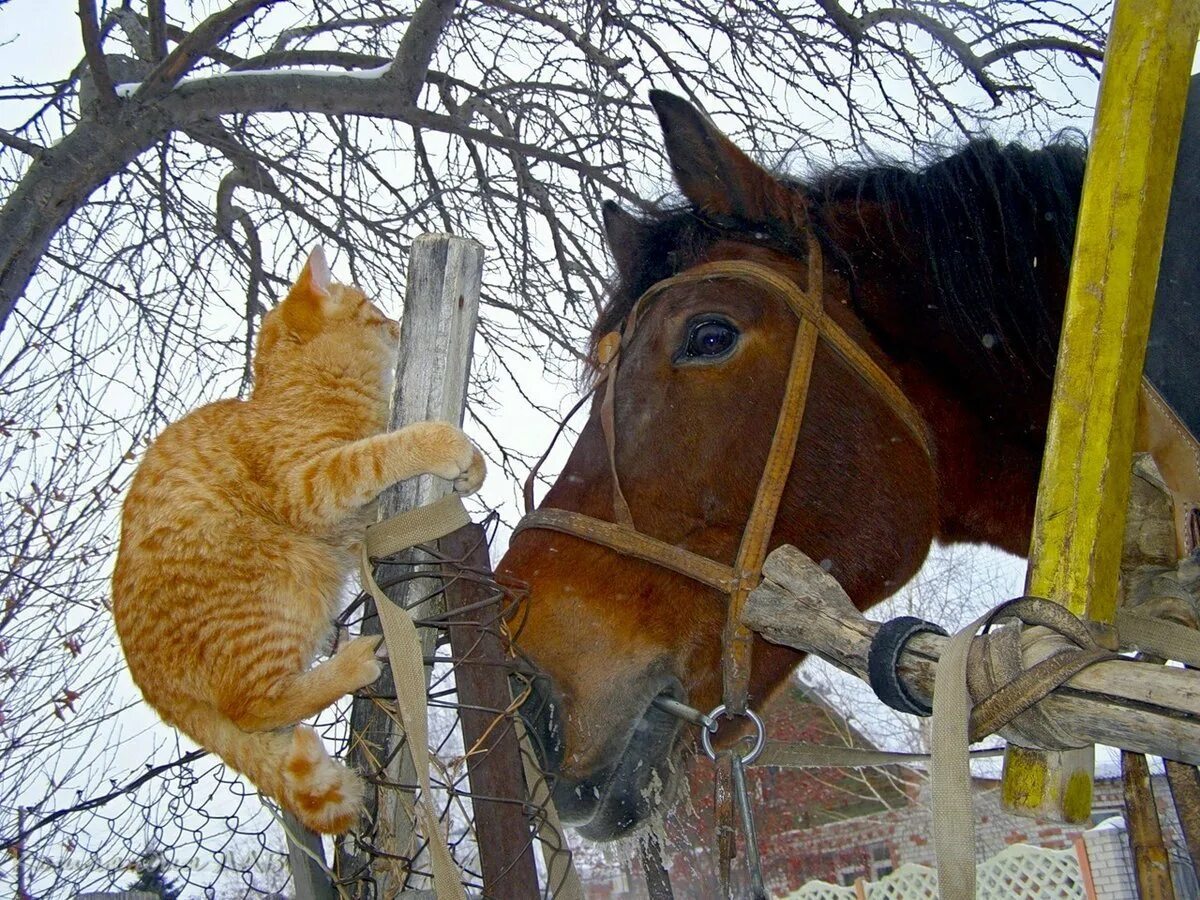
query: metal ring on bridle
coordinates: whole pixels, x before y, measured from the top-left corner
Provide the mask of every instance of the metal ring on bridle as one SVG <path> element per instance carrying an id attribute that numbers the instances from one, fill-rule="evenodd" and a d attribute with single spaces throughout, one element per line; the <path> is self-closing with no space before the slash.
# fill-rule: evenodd
<path id="1" fill-rule="evenodd" d="M 765 726 L 761 717 L 748 707 L 743 714 L 750 719 L 754 725 L 756 730 L 755 742 L 748 753 L 742 757 L 742 764 L 748 765 L 754 762 L 761 754 L 765 746 L 766 740 Z M 704 751 L 710 760 L 716 761 L 717 755 L 712 743 L 711 733 L 707 728 L 701 728 L 701 743 Z M 713 720 L 723 717 L 735 718 L 734 714 L 727 714 L 725 703 L 715 707 L 708 715 Z"/>

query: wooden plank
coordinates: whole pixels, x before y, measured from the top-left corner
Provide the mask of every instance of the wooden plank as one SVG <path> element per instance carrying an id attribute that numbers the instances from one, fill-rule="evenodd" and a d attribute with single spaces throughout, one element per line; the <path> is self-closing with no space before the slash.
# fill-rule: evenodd
<path id="1" fill-rule="evenodd" d="M 1090 619 L 1110 623 L 1114 614 L 1125 510 L 1128 497 L 1136 403 L 1150 321 L 1169 196 L 1200 13 L 1197 0 L 1118 0 L 1108 41 L 1082 199 L 1030 553 L 1027 592 L 1049 598 Z M 1061 753 L 1014 750 L 1006 757 L 1002 791 L 1004 806 L 1015 813 L 1078 822 L 1090 816 L 1093 756 L 1091 748 Z"/>
<path id="2" fill-rule="evenodd" d="M 471 523 L 439 542 L 439 549 L 451 562 L 443 566 L 449 636 L 454 661 L 455 683 L 471 793 L 475 835 L 479 851 L 484 896 L 512 898 L 537 898 L 539 891 L 531 824 L 524 810 L 525 784 L 518 739 L 511 719 L 503 714 L 513 704 L 507 677 L 509 658 L 499 635 L 500 597 L 496 588 L 473 577 L 457 577 L 464 568 L 474 575 L 490 576 L 491 568 L 483 526 Z"/>
<path id="3" fill-rule="evenodd" d="M 336 900 L 337 894 L 327 870 L 322 837 L 304 826 L 291 812 L 284 810 L 283 815 L 295 900 Z"/>
<path id="4" fill-rule="evenodd" d="M 1100 742 L 1195 764 L 1200 762 L 1200 672 L 1125 659 L 1097 663 L 1070 679 L 1066 685 L 1041 701 L 1042 710 L 1080 741 Z M 867 661 L 871 641 L 880 627 L 857 610 L 835 579 L 794 547 L 784 546 L 772 551 L 764 566 L 764 582 L 749 596 L 742 620 L 766 639 L 815 654 L 867 682 Z M 921 697 L 931 698 L 937 661 L 949 638 L 923 632 L 907 642 L 897 670 L 906 687 Z"/>
<path id="5" fill-rule="evenodd" d="M 1121 751 L 1123 794 L 1128 839 L 1134 864 L 1139 900 L 1175 900 L 1170 861 L 1164 840 L 1151 780 L 1148 762 L 1144 754 Z"/>
<path id="6" fill-rule="evenodd" d="M 1141 604 L 1154 604 L 1158 615 L 1182 625 L 1196 627 L 1192 598 L 1178 583 L 1166 584 L 1158 574 L 1171 569 L 1179 560 L 1173 497 L 1148 453 L 1136 455 L 1125 529 L 1120 588 L 1120 606 L 1131 609 Z M 1139 899 L 1144 900 L 1175 900 L 1169 853 L 1164 840 L 1146 755 L 1122 750 L 1121 757 L 1125 817 Z M 1195 781 L 1186 777 L 1197 770 L 1167 758 L 1166 772 L 1185 838 L 1196 832 L 1195 810 L 1189 816 L 1188 791 Z M 1160 665 L 1167 660 L 1141 652 L 1135 658 Z"/>
<path id="7" fill-rule="evenodd" d="M 1185 576 L 1171 585 L 1155 575 L 1174 566 L 1178 556 L 1175 512 L 1171 496 L 1155 467 L 1143 458 L 1135 462 L 1122 568 L 1122 605 L 1136 605 L 1149 602 L 1158 604 L 1165 615 L 1170 609 L 1178 623 L 1196 628 L 1191 592 L 1185 586 L 1191 579 Z M 1200 863 L 1200 775 L 1195 767 L 1166 758 L 1164 764 L 1172 798 L 1186 846 L 1194 866 Z M 1139 658 L 1162 664 L 1164 660 L 1140 654 Z M 1180 602 L 1176 606 L 1163 605 L 1168 597 Z M 1193 89 L 1190 96 L 1193 101 L 1200 98 Z M 1148 573 L 1148 578 L 1139 577 L 1139 571 Z"/>
<path id="8" fill-rule="evenodd" d="M 434 233 L 415 239 L 410 255 L 390 426 L 392 430 L 417 421 L 439 420 L 462 424 L 481 286 L 483 250 L 475 240 Z M 415 784 L 416 778 L 393 716 L 372 699 L 356 699 L 351 714 L 351 763 L 364 774 L 378 771 L 380 762 L 386 763 L 384 778 L 391 783 Z M 377 824 L 373 837 L 380 849 L 402 857 L 411 855 L 417 846 L 412 823 L 412 791 L 367 789 L 367 819 Z M 381 519 L 440 498 L 453 489 L 449 483 L 429 475 L 395 485 L 380 496 L 378 513 Z M 384 590 L 389 597 L 421 619 L 438 613 L 438 579 L 409 579 Z M 364 870 L 375 858 L 368 849 L 345 841 L 340 860 L 342 878 Z M 395 896 L 405 875 L 387 865 L 371 870 L 379 897 Z M 375 576 L 381 587 L 412 570 L 405 566 L 379 566 Z M 396 690 L 387 666 L 373 690 L 380 695 L 394 696 Z M 382 633 L 372 602 L 368 599 L 363 633 Z M 433 655 L 436 629 L 422 629 L 422 652 L 426 659 Z M 410 888 L 430 887 L 408 878 Z M 408 561 L 419 560 L 414 550 Z"/>
<path id="9" fill-rule="evenodd" d="M 1073 841 L 1075 853 L 1080 869 L 1083 885 L 1086 895 L 1086 900 L 1098 900 L 1086 844 L 1081 833 L 1077 833 Z"/>
<path id="10" fill-rule="evenodd" d="M 1174 806 L 1179 820 L 1186 846 L 1194 868 L 1200 868 L 1200 772 L 1193 766 L 1168 759 L 1164 763 Z"/>

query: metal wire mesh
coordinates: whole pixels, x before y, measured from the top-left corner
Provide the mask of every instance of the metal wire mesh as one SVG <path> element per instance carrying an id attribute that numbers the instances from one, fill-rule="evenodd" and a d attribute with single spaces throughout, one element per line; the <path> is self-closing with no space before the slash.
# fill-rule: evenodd
<path id="1" fill-rule="evenodd" d="M 570 859 L 570 848 L 538 797 L 549 797 L 552 787 L 542 772 L 530 741 L 521 741 L 518 708 L 528 697 L 535 669 L 512 651 L 514 614 L 519 592 L 494 581 L 485 550 L 466 544 L 458 557 L 424 548 L 380 561 L 375 576 L 382 590 L 408 583 L 408 605 L 432 652 L 427 658 L 432 797 L 470 896 L 487 896 L 499 889 L 495 882 L 524 885 L 523 896 L 555 897 Z M 339 843 L 333 874 L 338 890 L 355 897 L 389 896 L 396 891 L 428 889 L 431 875 L 427 841 L 412 824 L 417 782 L 408 761 L 402 729 L 395 729 L 390 744 L 355 729 L 352 722 L 347 749 L 377 793 L 368 827 Z M 373 606 L 361 597 L 349 606 L 341 622 L 353 632 L 370 631 Z M 506 829 L 502 839 L 481 840 L 478 826 L 486 808 L 518 827 Z M 510 750 L 507 772 L 491 771 L 486 791 L 472 784 L 503 746 Z M 370 691 L 370 701 L 389 720 L 396 721 L 395 694 Z M 478 696 L 478 681 L 491 680 L 491 702 Z M 533 894 L 528 876 L 536 878 Z"/>
<path id="2" fill-rule="evenodd" d="M 19 897 L 68 897 L 80 892 L 129 888 L 139 881 L 163 890 L 163 896 L 210 897 L 277 896 L 286 889 L 289 877 L 284 836 L 273 816 L 250 786 L 203 750 L 180 753 L 173 761 L 153 766 L 127 780 L 111 782 L 90 796 L 78 796 L 77 801 L 42 815 L 40 810 L 26 810 L 6 856 L 14 865 Z"/>

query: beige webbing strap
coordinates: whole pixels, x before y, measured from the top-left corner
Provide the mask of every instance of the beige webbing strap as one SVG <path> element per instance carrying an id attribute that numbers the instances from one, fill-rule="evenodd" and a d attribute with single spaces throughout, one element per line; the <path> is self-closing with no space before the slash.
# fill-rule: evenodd
<path id="1" fill-rule="evenodd" d="M 1196 630 L 1177 623 L 1140 613 L 1135 608 L 1119 608 L 1116 614 L 1115 623 L 1122 646 L 1133 646 L 1146 653 L 1165 659 L 1183 663 L 1194 668 L 1200 668 L 1200 635 Z"/>
<path id="2" fill-rule="evenodd" d="M 460 497 L 455 494 L 450 494 L 427 505 L 418 507 L 367 527 L 364 549 L 369 557 L 378 558 L 397 553 L 420 544 L 432 542 L 470 523 L 470 519 Z M 364 576 L 371 571 L 367 567 Z"/>
<path id="3" fill-rule="evenodd" d="M 992 733 L 1001 733 L 1012 743 L 1025 747 L 1060 750 L 1073 749 L 1086 745 L 1072 736 L 1038 706 L 1039 702 L 1080 672 L 1098 662 L 1119 658 L 1118 654 L 1098 646 L 1085 649 L 1064 649 L 1028 668 L 1019 668 L 1025 665 L 1020 652 L 1015 654 L 1020 672 L 974 704 L 971 714 L 970 733 L 979 737 Z M 993 662 L 1000 644 L 989 644 L 989 663 Z M 1032 633 L 1046 629 L 1023 629 Z"/>
<path id="4" fill-rule="evenodd" d="M 369 558 L 388 556 L 419 544 L 430 543 L 471 522 L 458 495 L 451 494 L 439 500 L 368 527 L 362 550 L 362 582 L 375 601 L 386 643 L 397 694 L 397 703 L 422 793 L 416 812 L 430 849 L 436 895 L 441 900 L 466 900 L 461 871 L 454 861 L 432 804 L 429 775 L 426 684 L 420 640 L 411 617 L 382 593 L 374 579 Z M 544 778 L 532 761 L 533 750 L 519 718 L 513 720 L 523 749 L 521 754 L 530 803 L 545 814 L 537 826 L 548 875 L 547 883 L 557 900 L 584 900 L 582 887 Z"/>
<path id="5" fill-rule="evenodd" d="M 943 900 L 972 900 L 975 896 L 975 833 L 968 749 L 973 732 L 981 737 L 1007 725 L 1019 731 L 1024 723 L 1037 738 L 1040 724 L 1036 716 L 1022 724 L 1020 717 L 1037 711 L 1036 703 L 1079 672 L 1096 662 L 1116 658 L 1116 654 L 1098 645 L 1084 623 L 1059 606 L 1037 598 L 1023 597 L 998 605 L 955 634 L 943 649 L 935 671 L 931 737 L 933 829 L 940 895 Z M 1027 625 L 1041 626 L 1029 632 L 1047 632 L 1024 648 L 1031 653 L 1036 642 L 1055 636 L 1064 638 L 1064 649 L 1026 669 L 1019 644 L 996 642 L 993 651 L 1017 651 L 1016 660 L 985 660 L 984 669 L 1002 672 L 1007 682 L 992 687 L 990 694 L 974 707 L 967 674 L 973 640 L 981 627 L 1003 618 L 1017 618 Z M 1039 746 L 1056 738 L 1049 734 L 1033 743 Z"/>
<path id="6" fill-rule="evenodd" d="M 1010 742 L 1026 747 L 1061 750 L 1084 746 L 1036 704 L 1075 675 L 1097 662 L 1117 657 L 1115 653 L 1099 644 L 1087 625 L 1062 606 L 1035 597 L 1021 597 L 1002 604 L 991 611 L 992 620 L 1015 617 L 1026 627 L 1003 629 L 988 636 L 979 663 L 970 667 L 967 689 L 977 701 L 972 709 L 970 733 L 978 737 L 995 732 L 1002 733 Z"/>
<path id="7" fill-rule="evenodd" d="M 584 896 L 581 882 L 576 868 L 544 774 L 539 770 L 535 762 L 535 751 L 521 720 L 518 716 L 513 722 L 521 747 L 521 756 L 529 801 L 533 808 L 542 811 L 543 815 L 538 821 L 538 836 L 547 873 L 546 887 L 548 895 L 558 900 L 583 900 Z"/>
<path id="8" fill-rule="evenodd" d="M 433 804 L 429 772 L 426 684 L 422 650 L 416 627 L 410 615 L 386 596 L 375 582 L 370 561 L 372 555 L 383 556 L 442 537 L 470 522 L 459 496 L 449 495 L 441 500 L 370 527 L 361 548 L 361 570 L 363 586 L 374 599 L 383 632 L 396 691 L 397 706 L 421 792 L 415 812 L 429 847 L 435 892 L 439 900 L 466 900 L 461 873 L 453 858 Z"/>
<path id="9" fill-rule="evenodd" d="M 975 835 L 969 758 L 971 700 L 967 687 L 967 667 L 969 652 L 976 633 L 993 615 L 990 610 L 953 636 L 941 654 L 935 673 L 931 735 L 932 827 L 941 900 L 974 900 L 976 871 L 975 854 Z"/>

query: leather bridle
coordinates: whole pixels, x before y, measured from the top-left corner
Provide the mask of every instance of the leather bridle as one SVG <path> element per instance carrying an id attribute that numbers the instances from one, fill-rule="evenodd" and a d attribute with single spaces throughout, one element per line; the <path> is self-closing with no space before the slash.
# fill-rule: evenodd
<path id="1" fill-rule="evenodd" d="M 912 404 L 885 371 L 825 312 L 823 304 L 823 256 L 817 240 L 809 239 L 807 291 L 766 265 L 747 260 L 727 260 L 702 264 L 652 285 L 634 304 L 619 333 L 608 334 L 599 344 L 603 398 L 600 415 L 612 473 L 614 523 L 560 508 L 532 510 L 532 488 L 536 467 L 526 484 L 526 513 L 512 534 L 533 528 L 560 532 L 657 565 L 700 582 L 728 596 L 729 604 L 723 639 L 723 696 L 727 715 L 745 714 L 751 667 L 752 632 L 741 623 L 741 613 L 748 594 L 758 583 L 781 499 L 793 462 L 807 397 L 816 348 L 821 337 L 886 401 L 894 415 L 904 424 L 930 459 L 933 453 L 925 424 Z M 752 284 L 783 300 L 799 319 L 786 386 L 772 442 L 733 566 L 729 566 L 637 531 L 622 492 L 615 462 L 614 393 L 621 348 L 628 347 L 644 306 L 673 287 L 727 279 Z"/>

